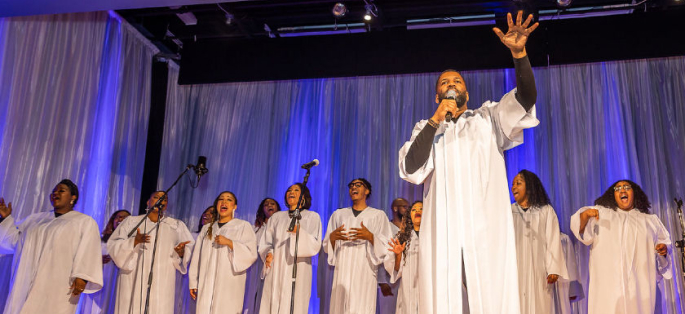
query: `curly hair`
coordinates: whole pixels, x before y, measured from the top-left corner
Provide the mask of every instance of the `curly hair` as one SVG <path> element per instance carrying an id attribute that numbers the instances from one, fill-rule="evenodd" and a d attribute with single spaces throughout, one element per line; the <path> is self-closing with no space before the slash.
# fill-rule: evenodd
<path id="1" fill-rule="evenodd" d="M 284 200 L 287 208 L 289 209 L 287 201 L 287 197 L 288 191 L 291 187 L 296 185 L 300 188 L 302 195 L 304 199 L 304 204 L 301 209 L 307 209 L 311 208 L 311 203 L 312 199 L 311 194 L 308 188 L 303 184 L 298 182 L 293 184 L 289 186 L 284 195 Z"/>
<path id="2" fill-rule="evenodd" d="M 403 228 L 397 233 L 395 237 L 401 243 L 407 243 L 403 252 L 403 256 L 405 265 L 406 265 L 406 255 L 411 243 L 411 235 L 414 230 L 414 224 L 411 218 L 411 214 L 403 216 L 402 220 L 403 224 Z M 412 207 L 419 203 L 423 204 L 423 201 L 416 201 L 410 206 Z"/>
<path id="3" fill-rule="evenodd" d="M 214 208 L 213 211 L 213 218 L 209 225 L 207 234 L 207 238 L 211 240 L 212 239 L 213 227 L 213 223 L 217 221 L 218 219 L 218 202 L 222 194 L 227 193 L 228 193 L 234 198 L 236 207 L 238 205 L 238 201 L 237 198 L 233 192 L 228 191 L 224 191 L 220 193 L 219 194 L 214 201 L 212 207 Z"/>
<path id="4" fill-rule="evenodd" d="M 103 243 L 108 241 L 108 240 L 114 231 L 114 219 L 115 221 L 117 215 L 122 212 L 126 212 L 130 217 L 131 213 L 128 210 L 122 209 L 115 211 L 111 216 L 106 226 L 101 235 L 101 240 Z"/>
<path id="5" fill-rule="evenodd" d="M 271 200 L 275 202 L 277 211 L 281 211 L 281 209 L 280 205 L 275 199 L 271 198 L 266 198 L 262 200 L 257 209 L 255 223 L 256 228 L 260 228 L 267 222 L 268 218 L 267 219 L 265 212 L 264 214 L 263 208 L 267 200 Z"/>
<path id="6" fill-rule="evenodd" d="M 614 195 L 614 187 L 620 182 L 625 182 L 629 183 L 632 188 L 634 192 L 634 208 L 643 213 L 648 214 L 650 213 L 649 210 L 651 208 L 651 204 L 646 194 L 638 184 L 632 181 L 626 179 L 622 179 L 615 182 L 598 198 L 594 202 L 595 205 L 601 206 L 613 209 L 615 211 L 619 208 Z"/>
<path id="7" fill-rule="evenodd" d="M 526 194 L 528 198 L 528 204 L 532 207 L 540 207 L 551 204 L 549 197 L 541 181 L 538 176 L 534 173 L 525 169 L 523 169 L 516 175 L 520 174 L 524 179 L 525 184 L 526 188 Z"/>

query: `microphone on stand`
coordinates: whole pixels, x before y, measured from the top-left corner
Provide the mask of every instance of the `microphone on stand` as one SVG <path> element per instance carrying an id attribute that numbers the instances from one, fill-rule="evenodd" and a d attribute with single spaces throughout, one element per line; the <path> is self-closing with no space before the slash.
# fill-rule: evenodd
<path id="1" fill-rule="evenodd" d="M 193 170 L 194 170 L 198 178 L 198 179 L 208 172 L 208 170 L 206 167 L 207 157 L 205 156 L 198 156 L 198 161 L 196 166 L 193 166 Z"/>
<path id="2" fill-rule="evenodd" d="M 301 166 L 302 169 L 311 169 L 311 168 L 316 166 L 319 165 L 319 160 L 317 159 L 315 159 L 310 162 L 306 163 Z"/>

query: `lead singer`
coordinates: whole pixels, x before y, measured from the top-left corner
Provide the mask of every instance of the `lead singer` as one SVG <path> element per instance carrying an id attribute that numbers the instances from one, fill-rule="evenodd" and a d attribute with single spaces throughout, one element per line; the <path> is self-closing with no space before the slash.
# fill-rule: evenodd
<path id="1" fill-rule="evenodd" d="M 493 29 L 504 45 L 509 48 L 514 59 L 517 89 L 505 94 L 499 102 L 487 102 L 475 110 L 466 109 L 469 97 L 463 77 L 454 70 L 443 71 L 436 84 L 435 101 L 438 107 L 433 116 L 416 124 L 410 140 L 399 151 L 399 171 L 402 178 L 414 184 L 424 184 L 424 211 L 420 241 L 420 268 L 419 281 L 421 305 L 420 313 L 462 313 L 462 283 L 465 279 L 471 313 L 519 313 L 517 269 L 514 235 L 503 151 L 523 143 L 523 129 L 536 126 L 539 122 L 535 117 L 536 89 L 532 70 L 525 47 L 529 34 L 537 28 L 538 23 L 531 24 L 532 14 L 523 22 L 520 10 L 514 24 L 511 14 L 507 14 L 508 30 L 506 34 L 497 28 Z M 450 111 L 455 119 L 448 123 L 445 118 Z"/>

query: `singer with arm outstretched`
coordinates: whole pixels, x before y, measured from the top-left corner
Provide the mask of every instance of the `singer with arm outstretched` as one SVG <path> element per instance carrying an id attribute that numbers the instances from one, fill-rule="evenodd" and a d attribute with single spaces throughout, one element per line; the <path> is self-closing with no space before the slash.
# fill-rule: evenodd
<path id="1" fill-rule="evenodd" d="M 50 201 L 54 210 L 32 214 L 21 221 L 16 220 L 12 212 L 12 202 L 5 204 L 4 198 L 0 198 L 0 254 L 14 254 L 12 266 L 13 275 L 10 284 L 10 291 L 5 304 L 4 313 L 75 313 L 81 293 L 93 293 L 101 289 L 103 284 L 101 250 L 97 223 L 89 216 L 74 210 L 79 198 L 78 188 L 71 180 L 65 179 L 58 183 L 50 194 Z"/>
<path id="2" fill-rule="evenodd" d="M 469 95 L 464 78 L 456 70 L 445 70 L 438 78 L 435 88 L 435 102 L 438 106 L 431 118 L 416 123 L 409 141 L 399 151 L 399 174 L 407 182 L 424 185 L 424 205 L 422 233 L 420 240 L 420 284 L 421 313 L 461 313 L 463 303 L 468 302 L 471 308 L 480 313 L 519 313 L 519 308 L 515 242 L 503 151 L 523 143 L 523 129 L 534 127 L 539 123 L 535 116 L 536 89 L 532 70 L 525 47 L 528 37 L 537 27 L 539 23 L 532 23 L 532 15 L 523 21 L 523 12 L 518 12 L 515 22 L 508 13 L 508 29 L 506 34 L 497 28 L 493 30 L 503 44 L 508 48 L 514 59 L 517 88 L 503 96 L 499 102 L 486 102 L 478 109 L 467 109 Z M 468 300 L 464 300 L 460 289 L 450 289 L 460 286 L 463 281 L 467 284 Z M 451 122 L 445 122 L 449 111 L 452 116 Z"/>
<path id="3" fill-rule="evenodd" d="M 149 309 L 149 313 L 172 314 L 174 310 L 176 271 L 185 274 L 189 263 L 194 242 L 191 233 L 182 221 L 166 216 L 167 202 L 166 196 L 159 206 L 152 208 L 149 215 L 130 216 L 114 231 L 107 244 L 107 249 L 112 259 L 120 270 L 117 277 L 117 293 L 115 309 L 115 313 L 143 313 L 145 308 L 147 285 L 150 272 L 155 236 L 159 236 L 156 251 L 154 274 L 151 289 Z M 157 191 L 152 193 L 147 203 L 148 208 L 153 207 L 161 197 L 165 195 L 164 191 Z M 156 229 L 158 225 L 160 229 L 157 234 Z"/>

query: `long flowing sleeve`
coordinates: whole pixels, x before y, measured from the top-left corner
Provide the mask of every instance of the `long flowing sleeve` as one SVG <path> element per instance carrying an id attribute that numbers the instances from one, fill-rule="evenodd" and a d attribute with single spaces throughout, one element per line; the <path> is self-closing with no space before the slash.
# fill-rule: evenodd
<path id="1" fill-rule="evenodd" d="M 565 249 L 565 259 L 567 267 L 569 286 L 569 298 L 574 297 L 576 298 L 574 302 L 584 298 L 584 294 L 582 286 L 579 281 L 578 271 L 574 246 L 570 239 L 567 235 L 563 235 L 566 239 L 562 243 Z"/>
<path id="2" fill-rule="evenodd" d="M 404 180 L 414 184 L 422 184 L 432 173 L 434 169 L 434 154 L 435 154 L 432 143 L 430 146 L 430 153 L 426 161 L 415 171 L 414 166 L 410 167 L 407 163 L 407 157 L 412 146 L 421 132 L 426 127 L 428 120 L 423 120 L 415 124 L 410 140 L 403 145 L 399 152 L 399 159 L 398 163 L 399 167 L 399 175 Z"/>
<path id="3" fill-rule="evenodd" d="M 0 254 L 14 254 L 17 244 L 21 236 L 21 233 L 19 229 L 15 224 L 14 218 L 9 214 L 0 224 Z"/>
<path id="4" fill-rule="evenodd" d="M 182 274 L 186 274 L 188 269 L 194 245 L 194 240 L 192 235 L 185 224 L 179 220 L 174 220 L 175 224 L 176 223 L 177 241 L 174 245 L 175 246 L 188 241 L 189 243 L 185 245 L 183 259 L 174 251 L 172 253 L 172 257 L 175 268 Z"/>
<path id="5" fill-rule="evenodd" d="M 322 227 L 320 218 L 318 214 L 314 212 L 309 212 L 308 219 L 303 224 L 301 220 L 300 232 L 298 246 L 298 257 L 311 257 L 316 255 L 320 252 L 321 244 Z M 295 246 L 290 244 L 294 244 L 296 240 L 296 236 L 294 233 L 290 233 L 289 238 L 289 243 L 288 242 L 290 256 L 294 256 Z"/>
<path id="6" fill-rule="evenodd" d="M 233 249 L 228 248 L 228 253 L 234 271 L 238 273 L 246 271 L 257 259 L 257 251 L 256 236 L 250 224 L 244 221 L 241 221 L 241 225 L 238 229 L 234 231 L 238 234 L 226 236 L 233 241 Z"/>
<path id="7" fill-rule="evenodd" d="M 563 253 L 563 249 L 561 245 L 560 234 L 558 219 L 554 210 L 551 206 L 547 205 L 544 209 L 546 212 L 546 219 L 545 234 L 547 246 L 545 257 L 545 264 L 547 275 L 555 274 L 560 276 L 561 278 L 568 279 L 569 277 L 564 254 Z"/>
<path id="8" fill-rule="evenodd" d="M 672 268 L 670 260 L 670 254 L 672 253 L 671 244 L 672 244 L 669 233 L 659 218 L 655 215 L 650 215 L 649 219 L 651 223 L 656 230 L 657 240 L 657 244 L 665 244 L 668 248 L 668 253 L 666 256 L 662 256 L 656 253 L 656 258 L 657 274 L 666 279 L 672 279 Z"/>
<path id="9" fill-rule="evenodd" d="M 323 241 L 323 251 L 327 254 L 328 258 L 328 263 L 331 267 L 336 265 L 336 250 L 340 245 L 339 241 L 336 241 L 336 245 L 335 247 L 331 244 L 330 240 L 330 236 L 331 232 L 339 227 L 335 219 L 338 211 L 336 210 L 331 216 L 328 223 L 327 228 L 326 234 Z"/>
<path id="10" fill-rule="evenodd" d="M 374 235 L 374 244 L 368 243 L 366 244 L 367 250 L 367 255 L 371 264 L 378 266 L 383 263 L 388 253 L 387 244 L 392 236 L 388 222 L 384 212 L 380 212 L 382 213 L 374 218 L 373 225 L 367 227 Z"/>
<path id="11" fill-rule="evenodd" d="M 103 286 L 103 271 L 101 249 L 102 251 L 97 223 L 89 216 L 87 216 L 82 226 L 82 230 L 80 240 L 77 247 L 75 257 L 74 255 L 70 279 L 70 285 L 77 278 L 87 281 L 84 293 L 93 293 L 99 291 Z"/>
<path id="12" fill-rule="evenodd" d="M 538 125 L 539 121 L 536 117 L 536 110 L 534 104 L 529 111 L 526 111 L 516 98 L 516 88 L 503 96 L 499 102 L 487 102 L 480 108 L 475 111 L 485 110 L 491 116 L 496 132 L 498 146 L 503 150 L 507 150 L 523 143 L 523 130 L 527 128 L 531 128 Z"/>
<path id="13" fill-rule="evenodd" d="M 258 245 L 258 254 L 264 263 L 266 263 L 266 257 L 269 253 L 273 254 L 274 249 L 274 245 L 275 229 L 274 227 L 275 223 L 268 223 L 274 219 L 269 219 L 264 227 L 263 225 L 262 228 L 266 228 L 263 235 L 259 240 Z M 265 264 L 260 275 L 261 279 L 265 279 L 268 274 L 271 270 L 271 267 L 267 267 Z"/>
<path id="14" fill-rule="evenodd" d="M 189 289 L 197 289 L 199 280 L 200 268 L 200 258 L 202 255 L 201 251 L 205 243 L 204 242 L 209 224 L 205 224 L 202 228 L 199 234 L 193 247 L 192 255 L 190 264 L 188 270 L 188 277 Z"/>
<path id="15" fill-rule="evenodd" d="M 578 240 L 582 243 L 588 246 L 593 244 L 595 235 L 593 231 L 597 220 L 593 216 L 589 219 L 583 234 L 580 234 L 580 214 L 591 207 L 584 207 L 579 209 L 575 214 L 571 216 L 570 228 L 573 233 Z M 602 216 L 600 212 L 600 219 Z"/>
<path id="16" fill-rule="evenodd" d="M 128 233 L 131 231 L 138 221 L 134 219 L 126 218 L 121 224 L 113 233 L 107 243 L 107 250 L 110 256 L 118 268 L 124 271 L 128 271 L 129 272 L 135 270 L 137 258 L 143 248 L 141 244 L 134 247 L 135 236 L 128 237 Z"/>

